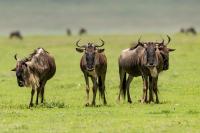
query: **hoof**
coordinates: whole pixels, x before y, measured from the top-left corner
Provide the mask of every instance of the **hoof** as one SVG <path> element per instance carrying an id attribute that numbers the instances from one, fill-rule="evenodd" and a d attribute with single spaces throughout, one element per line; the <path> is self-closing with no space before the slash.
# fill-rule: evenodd
<path id="1" fill-rule="evenodd" d="M 128 104 L 129 102 L 131 105 L 132 101 L 133 100 L 128 100 Z"/>
<path id="2" fill-rule="evenodd" d="M 159 104 L 159 100 L 155 100 L 157 101 L 154 103 Z"/>
<path id="3" fill-rule="evenodd" d="M 88 107 L 89 105 L 89 103 L 87 103 L 86 102 L 85 107 Z"/>
<path id="4" fill-rule="evenodd" d="M 29 108 L 33 107 L 33 103 L 30 103 L 29 106 Z"/>

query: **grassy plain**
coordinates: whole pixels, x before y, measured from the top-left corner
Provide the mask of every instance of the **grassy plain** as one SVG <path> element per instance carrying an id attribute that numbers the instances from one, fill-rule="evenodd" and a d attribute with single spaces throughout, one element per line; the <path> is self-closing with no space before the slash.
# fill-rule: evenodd
<path id="1" fill-rule="evenodd" d="M 76 52 L 74 44 L 81 37 L 75 36 L 70 37 L 64 36 L 28 36 L 22 41 L 14 39 L 10 40 L 6 37 L 0 37 L 0 116 L 0 132 L 10 133 L 14 132 L 43 133 L 50 132 L 55 133 L 72 132 L 103 133 L 107 132 L 112 133 L 131 132 L 144 133 L 174 132 L 178 133 L 183 132 L 194 133 L 200 132 L 200 75 L 200 60 L 200 36 L 189 36 L 177 34 L 172 34 L 172 43 L 168 46 L 177 50 L 170 54 L 170 69 L 160 74 L 158 86 L 159 90 L 160 104 L 142 104 L 138 102 L 142 94 L 142 86 L 141 77 L 134 79 L 131 85 L 131 93 L 133 104 L 129 104 L 125 101 L 117 105 L 116 100 L 119 90 L 118 88 L 119 84 L 117 60 L 121 50 L 129 47 L 131 42 L 136 41 L 139 35 L 116 35 L 94 36 L 82 36 L 82 43 L 91 42 L 99 42 L 98 39 L 101 38 L 105 40 L 105 53 L 108 59 L 108 69 L 106 81 L 106 91 L 108 106 L 84 107 L 85 99 L 85 83 L 79 65 L 81 54 Z M 15 74 L 10 71 L 15 65 L 14 54 L 18 53 L 19 57 L 23 58 L 33 51 L 36 47 L 43 47 L 55 57 L 57 66 L 56 76 L 47 83 L 45 91 L 45 104 L 28 109 L 28 105 L 30 98 L 30 88 L 18 88 L 16 81 Z M 160 39 L 158 34 L 144 34 L 142 40 L 158 40 Z M 102 105 L 97 96 L 97 105 Z"/>

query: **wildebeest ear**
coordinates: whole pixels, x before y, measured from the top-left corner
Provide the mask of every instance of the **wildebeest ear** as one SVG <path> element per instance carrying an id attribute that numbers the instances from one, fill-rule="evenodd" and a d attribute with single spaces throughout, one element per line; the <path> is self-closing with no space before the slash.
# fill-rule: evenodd
<path id="1" fill-rule="evenodd" d="M 100 53 L 104 52 L 104 49 L 97 49 L 98 53 Z"/>
<path id="2" fill-rule="evenodd" d="M 175 49 L 168 48 L 168 51 L 171 52 L 177 50 Z"/>
<path id="3" fill-rule="evenodd" d="M 143 47 L 146 48 L 147 46 L 147 44 L 145 43 L 139 43 L 138 45 Z"/>
<path id="4" fill-rule="evenodd" d="M 81 53 L 85 50 L 81 48 L 76 48 L 76 51 Z"/>
<path id="5" fill-rule="evenodd" d="M 16 68 L 14 68 L 10 71 L 16 71 Z"/>

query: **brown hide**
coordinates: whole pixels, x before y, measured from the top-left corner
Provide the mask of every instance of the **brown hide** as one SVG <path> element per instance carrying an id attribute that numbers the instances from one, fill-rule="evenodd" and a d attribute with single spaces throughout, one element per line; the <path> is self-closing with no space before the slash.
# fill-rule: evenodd
<path id="1" fill-rule="evenodd" d="M 43 104 L 44 92 L 44 88 L 47 81 L 53 77 L 56 71 L 56 67 L 54 58 L 46 51 L 42 48 L 38 48 L 28 57 L 21 60 L 18 60 L 15 55 L 15 57 L 17 61 L 17 64 L 15 69 L 16 71 L 16 75 L 20 75 L 18 73 L 20 72 L 19 70 L 23 71 L 23 74 L 22 71 L 20 74 L 23 79 L 20 79 L 24 81 L 24 84 L 21 85 L 21 87 L 25 86 L 30 87 L 32 87 L 31 98 L 30 104 L 29 107 L 33 106 L 33 97 L 36 90 L 37 92 L 36 104 L 38 104 L 38 97 L 41 93 L 42 98 L 41 101 Z M 22 81 L 19 83 L 23 83 Z M 18 77 L 17 78 L 18 80 Z"/>

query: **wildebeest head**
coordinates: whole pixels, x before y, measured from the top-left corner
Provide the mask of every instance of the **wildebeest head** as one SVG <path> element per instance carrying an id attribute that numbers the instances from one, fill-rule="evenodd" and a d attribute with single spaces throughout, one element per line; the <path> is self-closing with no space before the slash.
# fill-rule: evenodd
<path id="1" fill-rule="evenodd" d="M 80 52 L 84 52 L 84 57 L 86 65 L 86 69 L 89 71 L 92 71 L 96 68 L 95 67 L 96 60 L 95 60 L 98 53 L 100 53 L 104 51 L 105 50 L 98 47 L 102 47 L 104 45 L 104 41 L 102 40 L 101 39 L 102 44 L 100 45 L 96 45 L 92 43 L 87 43 L 89 44 L 80 46 L 79 43 L 80 39 L 78 42 L 77 40 L 76 46 L 79 48 L 76 48 L 76 51 Z"/>
<path id="2" fill-rule="evenodd" d="M 138 41 L 138 45 L 142 46 L 144 49 L 143 61 L 143 65 L 149 68 L 152 68 L 157 66 L 158 62 L 158 60 L 156 56 L 156 52 L 157 48 L 154 42 L 140 42 L 140 38 Z"/>
<path id="3" fill-rule="evenodd" d="M 153 77 L 157 76 L 157 72 L 156 67 L 158 66 L 159 62 L 158 55 L 159 52 L 162 57 L 163 61 L 163 70 L 167 70 L 169 65 L 169 52 L 176 50 L 174 49 L 167 48 L 168 43 L 169 45 L 170 40 L 171 40 L 169 36 L 167 34 L 168 40 L 168 42 L 166 43 L 164 43 L 164 39 L 163 38 L 162 42 L 140 42 L 140 38 L 138 41 L 138 45 L 143 46 L 141 47 L 145 48 L 144 52 L 143 61 L 143 65 L 149 69 L 151 73 L 151 74 Z"/>
<path id="4" fill-rule="evenodd" d="M 28 69 L 28 65 L 26 64 L 25 60 L 19 60 L 17 59 L 17 55 L 15 54 L 14 58 L 16 59 L 17 63 L 15 68 L 11 70 L 16 72 L 17 82 L 20 87 L 22 87 L 26 86 L 26 81 Z"/>
<path id="5" fill-rule="evenodd" d="M 168 41 L 169 42 L 165 43 L 163 38 L 162 42 L 158 43 L 156 41 L 156 44 L 158 47 L 160 53 L 163 59 L 163 70 L 167 70 L 169 66 L 169 52 L 175 51 L 175 49 L 168 48 L 167 45 L 170 43 L 171 39 L 167 34 Z"/>

